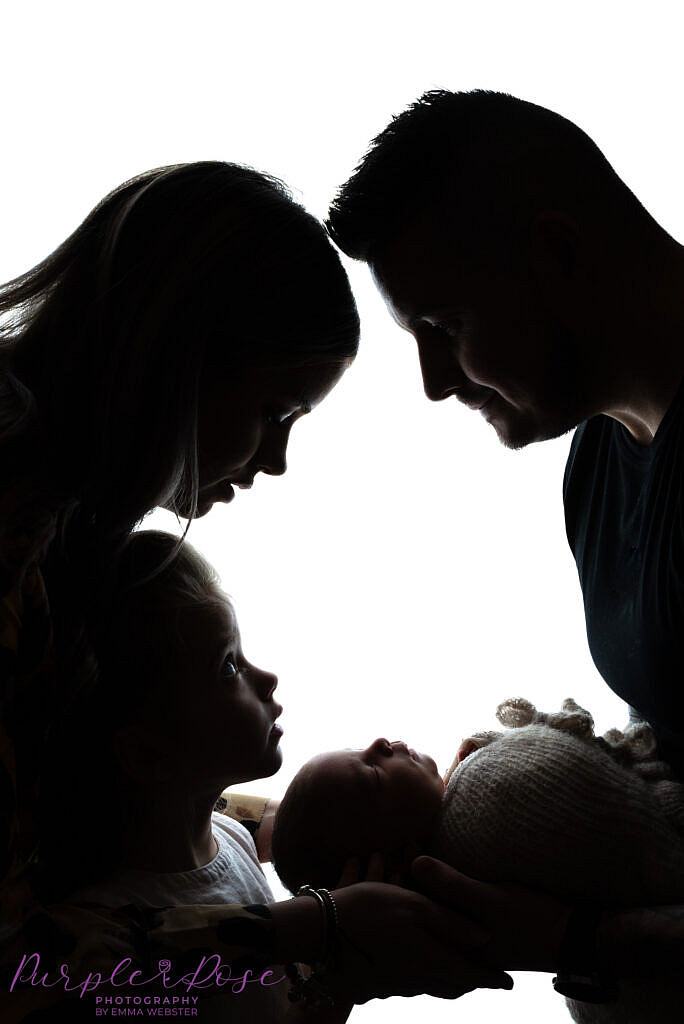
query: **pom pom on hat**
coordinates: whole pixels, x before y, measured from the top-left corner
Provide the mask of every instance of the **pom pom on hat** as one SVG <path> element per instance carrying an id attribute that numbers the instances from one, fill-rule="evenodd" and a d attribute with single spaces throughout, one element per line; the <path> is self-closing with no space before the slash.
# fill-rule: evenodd
<path id="1" fill-rule="evenodd" d="M 537 716 L 536 710 L 530 702 L 523 698 L 511 698 L 498 705 L 496 712 L 496 716 L 500 723 L 509 728 L 514 728 L 523 727 L 533 723 Z"/>

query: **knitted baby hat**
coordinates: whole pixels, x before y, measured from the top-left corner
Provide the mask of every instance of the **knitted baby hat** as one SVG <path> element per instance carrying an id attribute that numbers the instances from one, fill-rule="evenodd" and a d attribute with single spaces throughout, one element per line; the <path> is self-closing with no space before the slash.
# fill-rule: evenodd
<path id="1" fill-rule="evenodd" d="M 560 713 L 548 715 L 537 712 L 529 702 L 519 698 L 500 704 L 496 715 L 512 732 L 476 734 L 464 741 L 448 779 L 441 822 L 432 852 L 462 871 L 484 881 L 506 882 L 544 889 L 562 896 L 593 898 L 617 905 L 664 902 L 684 897 L 684 840 L 679 830 L 684 806 L 684 786 L 667 778 L 667 768 L 657 760 L 652 732 L 644 723 L 595 738 L 591 715 L 571 700 L 565 700 Z"/>

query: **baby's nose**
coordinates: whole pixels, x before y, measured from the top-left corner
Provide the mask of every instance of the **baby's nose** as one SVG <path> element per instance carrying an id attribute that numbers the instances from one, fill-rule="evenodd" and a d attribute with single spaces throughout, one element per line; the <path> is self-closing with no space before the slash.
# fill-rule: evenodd
<path id="1" fill-rule="evenodd" d="M 392 756 L 393 752 L 391 743 L 385 737 L 378 737 L 370 746 L 370 751 L 377 754 L 381 754 L 385 756 Z"/>

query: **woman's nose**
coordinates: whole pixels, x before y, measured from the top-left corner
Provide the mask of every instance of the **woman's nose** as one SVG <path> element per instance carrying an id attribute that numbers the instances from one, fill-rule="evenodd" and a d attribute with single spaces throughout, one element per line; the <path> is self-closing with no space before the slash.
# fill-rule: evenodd
<path id="1" fill-rule="evenodd" d="M 257 467 L 257 471 L 260 471 L 268 475 L 283 475 L 286 471 L 287 467 L 286 456 L 286 448 L 284 445 L 281 451 L 276 453 L 269 452 L 268 456 L 264 457 L 260 457 Z"/>
<path id="2" fill-rule="evenodd" d="M 285 473 L 287 468 L 286 454 L 291 425 L 275 425 L 264 439 L 256 456 L 257 470 L 269 475 L 281 475 Z"/>

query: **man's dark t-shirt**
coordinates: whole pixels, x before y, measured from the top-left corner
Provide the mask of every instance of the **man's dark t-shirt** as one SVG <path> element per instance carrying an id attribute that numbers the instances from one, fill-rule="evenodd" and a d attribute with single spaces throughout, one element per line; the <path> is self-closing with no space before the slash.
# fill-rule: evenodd
<path id="1" fill-rule="evenodd" d="M 650 446 L 639 446 L 623 426 L 608 416 L 598 416 L 582 424 L 575 432 L 565 472 L 564 495 L 567 535 L 576 561 L 583 594 L 589 646 L 597 668 L 610 687 L 652 725 L 658 737 L 661 754 L 684 776 L 684 387 L 682 383 Z"/>

